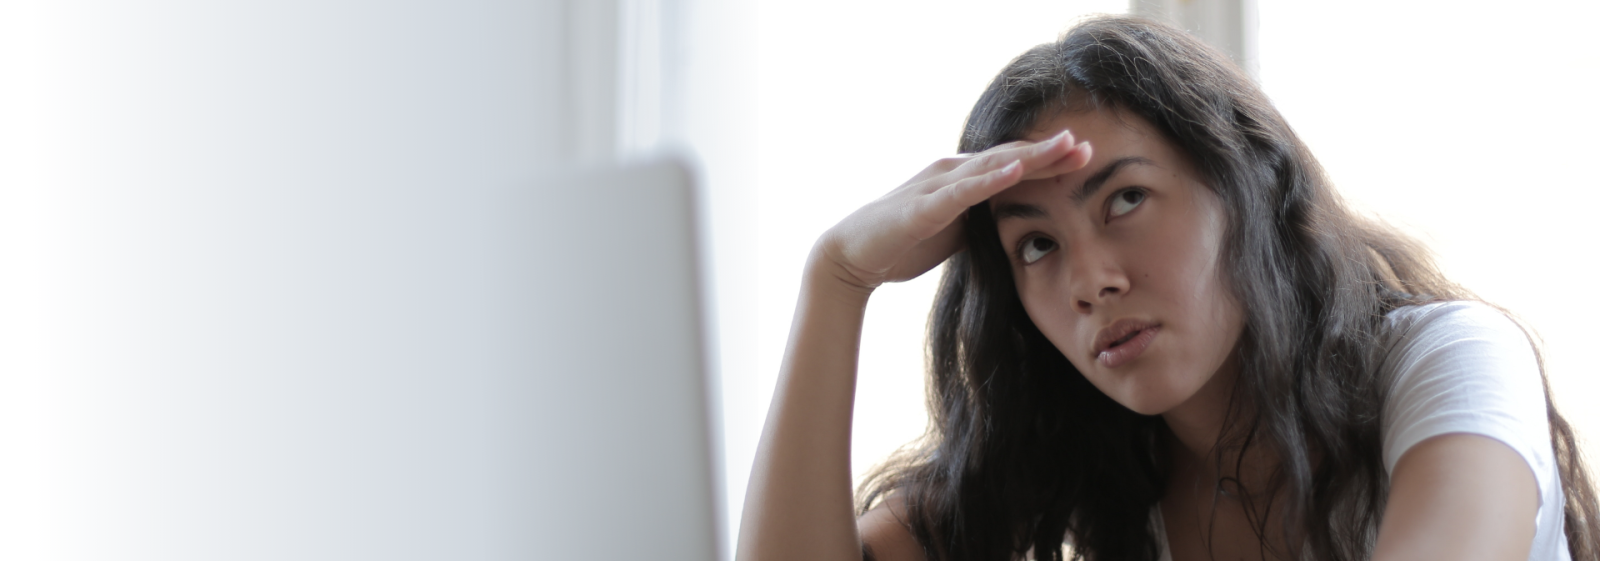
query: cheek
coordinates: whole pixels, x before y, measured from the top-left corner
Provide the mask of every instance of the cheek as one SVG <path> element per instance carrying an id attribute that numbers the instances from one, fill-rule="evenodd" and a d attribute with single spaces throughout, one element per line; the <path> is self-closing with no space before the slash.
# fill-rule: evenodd
<path id="1" fill-rule="evenodd" d="M 1082 340 L 1080 331 L 1085 328 L 1081 315 L 1071 312 L 1067 291 L 1052 289 L 1045 283 L 1027 283 L 1019 282 L 1018 293 L 1028 317 L 1046 338 L 1080 371 L 1086 369 L 1085 357 L 1079 355 L 1088 351 L 1080 349 L 1078 353 L 1072 350 L 1081 347 L 1087 349 L 1089 342 Z"/>
<path id="2" fill-rule="evenodd" d="M 1162 251 L 1163 255 L 1156 262 L 1162 270 L 1152 270 L 1143 275 L 1148 283 L 1165 285 L 1153 291 L 1164 295 L 1162 306 L 1176 319 L 1182 318 L 1188 348 L 1183 350 L 1184 359 L 1197 365 L 1216 366 L 1232 351 L 1242 330 L 1242 310 L 1230 289 L 1221 253 L 1221 232 L 1206 228 L 1201 235 L 1174 239 Z"/>
<path id="3" fill-rule="evenodd" d="M 1166 292 L 1172 296 L 1169 305 L 1180 307 L 1187 313 L 1199 314 L 1198 319 L 1209 319 L 1223 308 L 1231 304 L 1232 299 L 1226 288 L 1219 258 L 1208 258 L 1202 251 L 1209 249 L 1202 246 L 1193 248 L 1193 253 L 1172 255 L 1167 262 L 1171 268 L 1159 273 L 1147 275 L 1147 282 L 1168 284 Z"/>

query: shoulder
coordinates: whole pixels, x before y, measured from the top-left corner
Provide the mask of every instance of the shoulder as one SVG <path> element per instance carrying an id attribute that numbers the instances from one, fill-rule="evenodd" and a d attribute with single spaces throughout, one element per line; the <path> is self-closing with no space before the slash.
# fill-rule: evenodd
<path id="1" fill-rule="evenodd" d="M 863 514 L 856 522 L 863 546 L 864 557 L 869 561 L 926 561 L 926 555 L 914 537 L 905 516 L 905 503 L 901 495 L 890 495 L 882 503 Z"/>
<path id="2" fill-rule="evenodd" d="M 1539 497 L 1536 550 L 1563 551 L 1560 519 L 1563 500 L 1559 473 L 1551 441 L 1543 374 L 1529 335 L 1502 311 L 1480 302 L 1452 301 L 1396 309 L 1385 318 L 1387 329 L 1382 337 L 1387 348 L 1380 372 L 1388 384 L 1381 425 L 1384 467 L 1391 476 L 1406 453 L 1436 436 L 1469 434 L 1483 436 L 1504 444 L 1531 469 Z M 1453 438 L 1458 443 L 1471 441 Z"/>
<path id="3" fill-rule="evenodd" d="M 1452 433 L 1480 434 L 1503 442 L 1524 457 L 1540 478 L 1540 488 L 1546 488 L 1554 461 L 1550 441 L 1543 375 L 1529 336 L 1503 312 L 1479 302 L 1451 301 L 1401 308 L 1386 317 L 1388 353 L 1381 367 L 1389 385 L 1382 421 L 1385 466 L 1391 473 L 1402 454 L 1418 443 L 1433 436 Z"/>
<path id="4" fill-rule="evenodd" d="M 1435 390 L 1441 391 L 1459 384 L 1487 384 L 1463 388 L 1502 391 L 1520 390 L 1517 394 L 1537 394 L 1538 401 L 1543 402 L 1543 382 L 1538 360 L 1528 335 L 1504 313 L 1483 303 L 1467 301 L 1449 301 L 1397 309 L 1387 316 L 1383 344 L 1387 350 L 1381 368 L 1390 385 L 1391 397 Z"/>
<path id="5" fill-rule="evenodd" d="M 1526 333 L 1503 312 L 1481 302 L 1471 301 L 1444 301 L 1422 305 L 1401 307 L 1390 312 L 1385 319 L 1390 347 L 1412 348 L 1422 345 L 1440 345 L 1462 339 L 1488 339 L 1518 347 L 1532 349 Z"/>
<path id="6" fill-rule="evenodd" d="M 1389 386 L 1383 409 L 1384 452 L 1385 467 L 1392 471 L 1401 453 L 1424 438 L 1451 432 L 1477 433 L 1504 441 L 1528 457 L 1538 447 L 1548 449 L 1549 435 L 1542 373 L 1532 345 L 1523 330 L 1503 313 L 1482 303 L 1452 301 L 1398 309 L 1385 318 L 1390 327 L 1385 337 L 1388 351 L 1380 369 Z"/>

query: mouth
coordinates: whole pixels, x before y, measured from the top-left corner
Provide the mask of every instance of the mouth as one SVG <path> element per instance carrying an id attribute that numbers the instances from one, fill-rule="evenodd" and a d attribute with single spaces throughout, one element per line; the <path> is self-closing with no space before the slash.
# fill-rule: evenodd
<path id="1" fill-rule="evenodd" d="M 1132 360 L 1140 355 L 1155 337 L 1161 328 L 1160 324 L 1140 320 L 1122 319 L 1103 329 L 1097 334 L 1093 348 L 1094 359 L 1107 368 L 1115 368 Z"/>

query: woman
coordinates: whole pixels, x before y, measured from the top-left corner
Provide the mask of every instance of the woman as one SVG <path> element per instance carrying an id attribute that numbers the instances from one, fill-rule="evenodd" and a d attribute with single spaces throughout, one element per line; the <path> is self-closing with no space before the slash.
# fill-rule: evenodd
<path id="1" fill-rule="evenodd" d="M 1596 559 L 1596 503 L 1570 429 L 1550 403 L 1537 353 L 1517 325 L 1441 277 L 1418 245 L 1345 209 L 1310 154 L 1256 87 L 1220 54 L 1173 28 L 1130 18 L 1102 18 L 1081 23 L 1059 41 L 1030 50 L 1001 71 L 970 113 L 959 151 L 838 224 L 819 240 L 811 256 L 782 372 L 747 495 L 739 554 L 743 559 L 1061 559 L 1567 559 Z M 942 263 L 947 264 L 930 325 L 932 431 L 923 446 L 882 465 L 852 502 L 848 456 L 856 354 L 866 301 L 876 286 L 917 276 Z"/>

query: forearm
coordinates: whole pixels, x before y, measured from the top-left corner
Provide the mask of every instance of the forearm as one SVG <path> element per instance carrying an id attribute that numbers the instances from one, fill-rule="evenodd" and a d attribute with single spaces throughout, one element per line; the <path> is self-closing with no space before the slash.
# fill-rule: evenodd
<path id="1" fill-rule="evenodd" d="M 861 552 L 855 524 L 850 467 L 850 437 L 858 351 L 865 308 L 870 290 L 842 281 L 824 260 L 814 255 L 807 268 L 785 356 L 756 457 L 744 505 L 738 552 L 740 560 L 815 559 L 833 560 L 860 559 Z"/>
<path id="2" fill-rule="evenodd" d="M 978 154 L 941 159 L 893 191 L 862 207 L 829 230 L 812 250 L 784 361 L 751 476 L 743 512 L 738 558 L 745 561 L 789 559 L 860 560 L 861 552 L 852 504 L 850 462 L 850 436 L 859 343 L 866 304 L 872 286 L 911 279 L 927 272 L 959 250 L 964 238 L 962 216 L 969 208 L 1026 178 L 1045 179 L 1070 173 L 1085 166 L 1092 153 L 1087 144 L 1074 144 L 1072 135 L 1064 131 L 1044 142 L 1010 142 Z"/>

